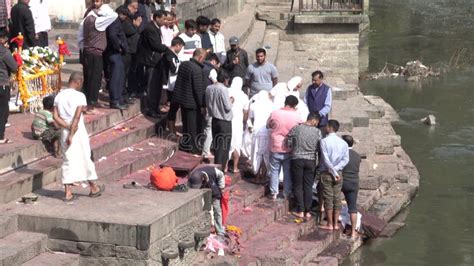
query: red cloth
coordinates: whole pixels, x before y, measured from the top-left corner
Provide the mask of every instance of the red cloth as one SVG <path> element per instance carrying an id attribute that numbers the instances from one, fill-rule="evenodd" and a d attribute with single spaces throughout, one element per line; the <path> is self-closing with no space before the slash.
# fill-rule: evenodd
<path id="1" fill-rule="evenodd" d="M 63 43 L 59 45 L 59 54 L 61 55 L 65 55 L 70 56 L 71 54 L 68 48 L 68 47 L 67 43 L 63 42 Z"/>
<path id="2" fill-rule="evenodd" d="M 165 191 L 170 191 L 177 185 L 178 181 L 178 179 L 173 169 L 169 167 L 163 167 L 165 168 L 157 169 L 153 170 L 153 171 L 150 176 L 150 180 L 151 182 L 157 189 Z"/>
<path id="3" fill-rule="evenodd" d="M 10 42 L 12 43 L 16 43 L 18 47 L 23 47 L 24 41 L 24 37 L 18 37 L 20 36 L 13 38 L 12 38 Z"/>
<path id="4" fill-rule="evenodd" d="M 225 226 L 229 211 L 229 208 L 230 192 L 227 190 L 222 193 L 221 201 L 222 219 L 222 225 Z"/>
<path id="5" fill-rule="evenodd" d="M 18 67 L 23 65 L 23 61 L 21 55 L 17 53 L 14 53 L 13 56 L 15 60 L 17 63 Z"/>

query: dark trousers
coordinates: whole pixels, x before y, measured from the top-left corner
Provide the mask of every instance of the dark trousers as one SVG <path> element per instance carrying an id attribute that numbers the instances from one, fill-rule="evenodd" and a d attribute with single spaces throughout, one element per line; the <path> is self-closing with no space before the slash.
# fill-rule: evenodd
<path id="1" fill-rule="evenodd" d="M 0 140 L 3 140 L 5 137 L 5 126 L 7 122 L 9 114 L 9 109 L 10 91 L 10 87 L 8 86 L 0 86 Z"/>
<path id="2" fill-rule="evenodd" d="M 163 88 L 162 83 L 160 77 L 160 69 L 159 69 L 155 67 L 147 67 L 146 70 L 147 88 L 146 93 L 147 91 L 147 108 L 148 110 L 154 112 L 152 111 L 158 112 L 159 105 L 161 98 L 162 86 Z"/>
<path id="3" fill-rule="evenodd" d="M 48 39 L 48 32 L 39 32 L 38 34 L 37 32 L 39 39 L 37 41 L 37 45 L 41 47 L 47 47 L 49 42 Z"/>
<path id="4" fill-rule="evenodd" d="M 130 95 L 138 94 L 142 92 L 146 82 L 145 77 L 144 66 L 138 62 L 137 58 L 137 54 L 135 53 L 130 55 L 131 59 L 130 63 L 130 67 L 127 76 L 128 74 L 128 85 L 127 90 Z"/>
<path id="5" fill-rule="evenodd" d="M 173 100 L 173 96 L 174 92 L 172 91 L 167 90 L 167 93 L 168 99 L 170 102 L 170 108 L 168 113 L 167 118 L 169 121 L 176 121 L 177 115 L 179 108 L 179 104 L 174 101 Z"/>
<path id="6" fill-rule="evenodd" d="M 87 100 L 87 104 L 90 106 L 95 104 L 98 102 L 99 92 L 101 86 L 102 80 L 103 64 L 103 60 L 102 56 L 93 54 L 83 50 L 83 64 L 84 80 L 83 91 L 85 95 Z"/>
<path id="7" fill-rule="evenodd" d="M 202 123 L 203 119 L 200 110 L 195 109 L 181 108 L 182 115 L 183 131 L 183 136 L 180 141 L 180 150 L 191 153 L 196 154 L 200 154 L 202 149 L 202 144 L 201 146 L 202 140 L 200 139 L 203 135 Z"/>
<path id="8" fill-rule="evenodd" d="M 222 166 L 222 170 L 226 169 L 226 165 L 229 158 L 229 154 L 232 135 L 232 125 L 231 121 L 227 121 L 218 119 L 213 117 L 212 120 L 212 149 L 215 157 L 214 162 L 215 164 L 219 164 Z"/>
<path id="9" fill-rule="evenodd" d="M 110 104 L 122 104 L 123 102 L 122 94 L 125 86 L 125 68 L 123 60 L 121 54 L 117 53 L 115 54 L 111 54 L 107 56 L 109 77 L 110 79 L 107 85 L 109 93 Z"/>
<path id="10" fill-rule="evenodd" d="M 124 85 L 124 89 L 122 93 L 123 96 L 128 98 L 129 97 L 131 96 L 131 92 L 129 91 L 128 80 L 128 73 L 130 72 L 131 62 L 132 59 L 130 54 L 126 53 L 128 54 L 122 55 L 122 59 L 124 64 L 124 81 L 125 79 Z"/>
<path id="11" fill-rule="evenodd" d="M 357 198 L 359 189 L 359 185 L 358 180 L 349 180 L 343 179 L 342 191 L 345 197 L 348 207 L 348 212 L 351 213 L 357 213 Z"/>
<path id="12" fill-rule="evenodd" d="M 316 162 L 313 160 L 297 159 L 291 160 L 291 167 L 293 187 L 293 192 L 295 196 L 296 209 L 294 210 L 297 212 L 309 212 L 311 209 L 313 199 L 312 198 L 313 194 L 312 189 L 314 183 L 315 177 Z"/>

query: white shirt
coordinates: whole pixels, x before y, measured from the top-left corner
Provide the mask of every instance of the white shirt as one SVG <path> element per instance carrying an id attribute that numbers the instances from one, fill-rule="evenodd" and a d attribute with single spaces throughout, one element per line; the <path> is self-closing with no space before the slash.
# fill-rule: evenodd
<path id="1" fill-rule="evenodd" d="M 59 115 L 67 124 L 71 124 L 78 106 L 87 106 L 87 103 L 85 95 L 83 93 L 72 88 L 68 88 L 60 91 L 55 97 L 54 106 L 57 107 Z M 81 120 L 83 119 L 81 114 Z"/>
<path id="2" fill-rule="evenodd" d="M 99 31 L 105 31 L 109 25 L 110 25 L 117 19 L 118 15 L 109 5 L 105 4 L 103 4 L 98 11 L 98 15 L 93 11 L 89 12 L 86 18 L 84 18 L 80 23 L 77 37 L 78 39 L 78 45 L 81 50 L 83 48 L 84 36 L 84 30 L 83 26 L 84 22 L 87 17 L 91 15 L 96 17 L 95 24 L 96 29 Z"/>
<path id="3" fill-rule="evenodd" d="M 50 18 L 48 14 L 48 0 L 43 0 L 41 4 L 41 0 L 31 0 L 29 4 L 33 17 L 35 26 L 35 32 L 37 33 L 42 32 L 46 32 L 51 30 L 51 22 Z"/>
<path id="4" fill-rule="evenodd" d="M 225 38 L 223 34 L 220 32 L 215 33 L 210 30 L 208 31 L 210 38 L 211 42 L 213 46 L 213 52 L 217 54 L 225 54 L 226 52 L 225 42 Z"/>
<path id="5" fill-rule="evenodd" d="M 334 176 L 332 177 L 339 176 L 338 172 L 342 170 L 349 162 L 349 151 L 347 143 L 341 138 L 334 133 L 330 133 L 325 138 L 321 140 L 320 145 L 323 159 L 323 163 L 320 168 L 321 171 L 327 171 Z"/>
<path id="6" fill-rule="evenodd" d="M 181 62 L 188 61 L 192 58 L 194 51 L 198 48 L 202 48 L 201 38 L 198 34 L 194 34 L 191 38 L 185 33 L 181 33 L 178 37 L 182 38 L 185 44 L 184 48 L 183 48 L 179 54 L 179 58 Z"/>

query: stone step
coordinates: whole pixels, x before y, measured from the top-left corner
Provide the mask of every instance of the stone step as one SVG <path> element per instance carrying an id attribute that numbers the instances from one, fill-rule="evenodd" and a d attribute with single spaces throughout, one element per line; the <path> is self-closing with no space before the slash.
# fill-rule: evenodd
<path id="1" fill-rule="evenodd" d="M 345 238 L 340 238 L 332 243 L 322 252 L 321 253 L 321 257 L 328 258 L 336 258 L 338 262 L 338 264 L 341 264 L 345 258 L 346 258 L 356 250 L 363 244 L 361 238 L 357 238 L 359 239 L 355 241 Z"/>
<path id="2" fill-rule="evenodd" d="M 279 37 L 279 30 L 273 30 L 269 29 L 271 30 L 266 30 L 265 35 L 262 46 L 267 50 L 267 61 L 273 63 L 271 64 L 275 64 L 277 57 L 278 59 L 279 50 L 279 46 L 280 42 Z"/>
<path id="3" fill-rule="evenodd" d="M 38 256 L 30 260 L 23 264 L 21 265 L 24 266 L 48 266 L 52 265 L 57 266 L 79 266 L 79 255 L 75 254 L 45 252 Z"/>
<path id="4" fill-rule="evenodd" d="M 243 247 L 240 254 L 239 265 L 295 265 L 299 264 L 292 256 L 288 254 L 290 246 L 302 236 L 310 232 L 315 227 L 314 220 L 297 224 L 294 217 L 290 215 L 285 215 L 276 221 L 271 223 L 248 240 L 243 242 Z"/>
<path id="5" fill-rule="evenodd" d="M 388 190 L 369 210 L 373 214 L 387 222 L 389 221 L 398 214 L 398 212 L 409 204 L 417 191 L 417 187 L 410 184 L 404 183 L 394 183 Z"/>
<path id="6" fill-rule="evenodd" d="M 255 60 L 255 52 L 257 49 L 262 47 L 263 41 L 265 36 L 266 24 L 265 22 L 261 21 L 255 21 L 252 31 L 251 31 L 242 47 L 247 51 L 249 59 L 249 63 L 251 64 L 256 61 Z"/>
<path id="7" fill-rule="evenodd" d="M 250 205 L 250 210 L 248 211 L 242 209 L 229 216 L 228 219 L 227 224 L 236 226 L 242 229 L 242 233 L 241 240 L 245 242 L 257 234 L 257 233 L 285 215 L 286 215 L 289 209 L 289 205 L 287 201 L 275 202 L 269 199 L 263 197 L 258 200 Z"/>
<path id="8" fill-rule="evenodd" d="M 280 41 L 279 48 L 282 52 L 278 53 L 275 64 L 278 70 L 279 74 L 279 80 L 284 81 L 288 81 L 294 76 L 298 75 L 306 79 L 306 75 L 302 75 L 301 70 L 299 70 L 296 64 L 295 58 L 290 57 L 291 53 L 287 51 L 294 51 L 294 46 L 292 41 Z M 304 84 L 308 84 L 311 80 L 304 80 Z"/>
<path id="9" fill-rule="evenodd" d="M 339 234 L 313 228 L 309 228 L 309 232 L 300 237 L 296 240 L 291 242 L 289 246 L 279 246 L 277 251 L 270 251 L 266 256 L 272 259 L 268 258 L 268 261 L 260 259 L 260 262 L 285 263 L 290 263 L 294 265 L 306 265 L 312 261 L 334 241 L 339 238 Z M 295 227 L 295 225 L 289 225 Z"/>
<path id="10" fill-rule="evenodd" d="M 229 215 L 233 215 L 238 212 L 243 210 L 244 208 L 249 207 L 256 201 L 262 197 L 265 193 L 265 186 L 253 184 L 248 182 L 244 180 L 239 181 L 230 188 L 231 193 L 231 197 L 229 202 L 229 206 L 230 210 Z"/>
<path id="11" fill-rule="evenodd" d="M 5 145 L 0 152 L 0 175 L 26 165 L 39 159 L 45 158 L 50 155 L 45 151 L 44 145 L 40 141 L 32 139 L 31 130 L 31 125 L 34 115 L 27 113 L 23 114 L 12 114 L 9 119 L 13 121 L 13 125 L 6 130 L 6 135 L 15 142 L 11 145 Z M 85 116 L 86 127 L 90 136 L 103 131 L 117 124 L 132 118 L 140 113 L 140 104 L 137 102 L 129 107 L 129 109 L 122 112 L 111 109 L 97 109 L 103 114 L 97 115 Z"/>
<path id="12" fill-rule="evenodd" d="M 2 216 L 4 215 L 0 216 L 0 239 L 3 238 L 8 235 L 12 234 L 17 231 L 17 219 L 18 217 L 14 215 L 12 216 Z"/>
<path id="13" fill-rule="evenodd" d="M 241 47 L 244 47 L 245 42 L 249 37 L 253 29 L 256 25 L 255 20 L 255 15 L 256 9 L 255 4 L 249 3 L 246 4 L 241 12 L 223 20 L 221 32 L 223 33 L 226 38 L 226 45 L 227 49 L 230 49 L 228 39 L 233 36 L 237 36 L 240 40 Z M 250 53 L 253 51 L 246 50 Z"/>
<path id="14" fill-rule="evenodd" d="M 0 239 L 0 265 L 19 265 L 39 255 L 45 251 L 47 243 L 47 235 L 38 233 L 27 232 L 19 231 Z"/>
<path id="15" fill-rule="evenodd" d="M 5 203 L 16 199 L 21 196 L 34 191 L 54 182 L 59 178 L 62 161 L 51 156 L 9 173 L 0 176 L 0 203 Z M 126 126 L 129 130 L 124 132 L 111 128 L 90 138 L 91 148 L 96 162 L 114 153 L 146 139 L 155 133 L 155 121 L 149 119 L 142 116 L 138 116 L 117 126 L 121 127 Z"/>

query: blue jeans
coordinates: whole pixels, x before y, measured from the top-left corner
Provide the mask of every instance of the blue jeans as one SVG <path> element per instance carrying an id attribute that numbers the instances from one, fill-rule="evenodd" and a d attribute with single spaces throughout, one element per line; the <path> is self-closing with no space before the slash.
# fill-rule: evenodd
<path id="1" fill-rule="evenodd" d="M 292 190 L 291 169 L 291 162 L 289 153 L 271 153 L 270 160 L 270 190 L 273 195 L 278 194 L 279 189 L 279 175 L 282 167 L 283 169 L 283 176 L 284 174 L 283 183 L 284 192 L 283 190 L 284 197 L 290 195 Z"/>

